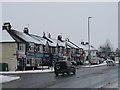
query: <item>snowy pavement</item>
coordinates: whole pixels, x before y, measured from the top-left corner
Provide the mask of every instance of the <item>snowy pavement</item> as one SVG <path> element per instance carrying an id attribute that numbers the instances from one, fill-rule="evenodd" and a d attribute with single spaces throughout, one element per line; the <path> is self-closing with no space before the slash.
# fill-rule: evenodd
<path id="1" fill-rule="evenodd" d="M 83 67 L 95 67 L 107 65 L 107 63 L 105 61 L 104 63 L 96 65 L 90 65 L 80 66 Z M 117 64 L 120 62 L 116 61 L 114 62 Z"/>
<path id="2" fill-rule="evenodd" d="M 9 72 L 0 72 L 0 74 L 6 74 L 6 75 L 0 75 L 0 83 L 5 83 L 5 82 L 9 82 L 14 80 L 20 79 L 20 77 L 11 75 L 10 74 L 21 74 L 21 73 L 27 73 L 27 74 L 29 73 L 30 74 L 30 73 L 49 73 L 49 72 L 54 72 L 54 69 L 53 68 L 50 68 L 50 69 L 45 69 L 45 70 L 28 70 L 28 71 L 9 71 Z M 9 74 L 7 75 L 7 74 Z M 8 76 L 9 75 L 9 76 Z"/>
<path id="3" fill-rule="evenodd" d="M 48 69 L 38 70 L 33 70 L 21 71 L 11 71 L 5 72 L 7 71 L 1 72 L 0 73 L 1 74 L 14 74 L 27 73 L 45 73 L 54 72 L 54 69 L 52 68 Z"/>

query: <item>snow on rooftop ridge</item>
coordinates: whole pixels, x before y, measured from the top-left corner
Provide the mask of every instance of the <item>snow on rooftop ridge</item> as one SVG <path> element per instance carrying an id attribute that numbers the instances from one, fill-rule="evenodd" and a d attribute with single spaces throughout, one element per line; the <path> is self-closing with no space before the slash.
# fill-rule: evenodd
<path id="1" fill-rule="evenodd" d="M 47 38 L 53 42 L 54 46 L 58 44 L 60 46 L 66 47 L 65 46 L 65 42 L 61 42 L 60 40 L 53 38 Z"/>
<path id="2" fill-rule="evenodd" d="M 49 42 L 47 43 L 51 46 L 55 46 L 53 47 L 57 46 L 57 40 L 56 40 L 52 38 L 47 38 L 51 41 L 53 42 Z"/>
<path id="3" fill-rule="evenodd" d="M 81 45 L 80 43 L 79 47 L 85 49 L 83 50 L 88 50 L 88 45 Z M 95 48 L 91 47 L 90 46 L 90 50 L 97 50 Z"/>
<path id="4" fill-rule="evenodd" d="M 11 36 L 6 30 L 2 30 L 1 33 L 2 31 L 2 38 L 0 38 L 0 42 L 15 42 L 15 41 Z"/>
<path id="5" fill-rule="evenodd" d="M 69 46 L 75 48 L 79 48 L 77 47 L 68 41 L 66 42 L 68 46 L 69 44 Z"/>
<path id="6" fill-rule="evenodd" d="M 47 40 L 39 36 L 31 34 L 29 34 L 31 37 L 41 42 L 41 44 L 46 45 Z"/>
<path id="7" fill-rule="evenodd" d="M 24 40 L 28 42 L 33 42 L 37 44 L 41 44 L 41 42 L 37 40 L 36 40 L 30 36 L 22 32 L 21 32 L 14 30 L 13 30 L 17 36 L 18 36 Z"/>

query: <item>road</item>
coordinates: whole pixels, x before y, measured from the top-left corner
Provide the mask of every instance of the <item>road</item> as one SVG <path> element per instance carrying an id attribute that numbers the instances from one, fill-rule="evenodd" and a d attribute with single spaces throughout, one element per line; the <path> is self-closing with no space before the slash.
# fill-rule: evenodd
<path id="1" fill-rule="evenodd" d="M 2 84 L 2 87 L 5 88 L 100 88 L 105 86 L 106 85 L 118 80 L 118 66 L 109 66 L 111 67 L 105 66 L 101 66 L 103 67 L 86 68 L 81 68 L 77 69 L 77 71 L 76 75 L 69 75 L 71 76 L 65 75 L 61 75 L 57 77 L 53 74 L 55 73 L 51 73 L 35 74 L 19 74 L 18 76 L 22 77 L 21 78 L 21 79 L 14 81 Z"/>

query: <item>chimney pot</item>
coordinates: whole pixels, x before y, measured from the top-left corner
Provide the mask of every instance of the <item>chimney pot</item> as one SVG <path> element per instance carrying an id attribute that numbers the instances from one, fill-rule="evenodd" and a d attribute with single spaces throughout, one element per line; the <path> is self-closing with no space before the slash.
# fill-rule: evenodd
<path id="1" fill-rule="evenodd" d="M 29 30 L 26 26 L 23 31 L 25 32 L 23 33 L 29 34 Z"/>
<path id="2" fill-rule="evenodd" d="M 62 41 L 62 36 L 60 35 L 58 35 L 58 40 Z"/>
<path id="3" fill-rule="evenodd" d="M 48 34 L 48 38 L 51 38 L 51 34 L 49 32 Z"/>
<path id="4" fill-rule="evenodd" d="M 43 37 L 45 37 L 45 32 L 43 32 Z"/>
<path id="5" fill-rule="evenodd" d="M 10 23 L 11 22 L 6 22 L 5 24 L 4 22 L 2 29 L 5 30 L 11 30 L 11 26 L 12 27 Z"/>

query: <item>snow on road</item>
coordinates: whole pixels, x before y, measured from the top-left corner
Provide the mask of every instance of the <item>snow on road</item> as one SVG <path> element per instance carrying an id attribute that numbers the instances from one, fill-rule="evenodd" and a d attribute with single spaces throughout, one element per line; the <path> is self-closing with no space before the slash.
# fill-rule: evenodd
<path id="1" fill-rule="evenodd" d="M 11 81 L 16 80 L 21 78 L 18 76 L 12 76 L 0 75 L 0 83 L 10 82 Z"/>
<path id="2" fill-rule="evenodd" d="M 107 65 L 107 63 L 105 61 L 104 63 L 96 65 L 92 65 L 80 66 L 83 67 L 94 67 Z M 118 62 L 120 61 L 115 61 L 116 64 L 120 63 Z"/>
<path id="3" fill-rule="evenodd" d="M 9 76 L 5 75 L 0 75 L 0 83 L 3 83 L 13 81 L 13 80 L 20 79 L 20 77 L 19 76 L 15 76 L 9 74 L 16 74 L 25 73 L 40 73 L 53 72 L 55 70 L 52 68 L 49 69 L 41 70 L 35 70 L 21 71 L 12 71 L 4 72 L 0 72 L 2 74 L 8 74 L 10 75 Z"/>

